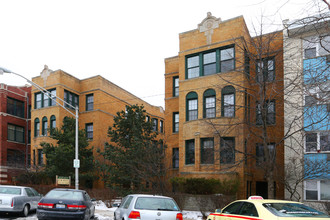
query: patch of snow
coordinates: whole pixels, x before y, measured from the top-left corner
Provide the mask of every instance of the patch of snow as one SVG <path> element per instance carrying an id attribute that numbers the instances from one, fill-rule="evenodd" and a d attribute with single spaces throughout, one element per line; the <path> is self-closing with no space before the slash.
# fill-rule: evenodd
<path id="1" fill-rule="evenodd" d="M 201 220 L 204 218 L 202 218 L 203 216 L 201 212 L 197 211 L 189 211 L 183 210 L 182 213 L 183 215 L 183 219 L 186 220 Z"/>

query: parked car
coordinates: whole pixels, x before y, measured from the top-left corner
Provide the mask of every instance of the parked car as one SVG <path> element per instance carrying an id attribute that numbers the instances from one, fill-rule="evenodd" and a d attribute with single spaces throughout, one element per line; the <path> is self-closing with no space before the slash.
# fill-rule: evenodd
<path id="1" fill-rule="evenodd" d="M 264 199 L 259 196 L 253 196 L 246 200 L 238 200 L 231 203 L 225 207 L 221 210 L 217 209 L 215 213 L 211 213 L 207 218 L 207 220 L 232 220 L 237 219 L 262 220 L 322 220 L 330 220 L 330 216 L 298 202 L 289 201 L 281 200 L 274 200 Z"/>
<path id="2" fill-rule="evenodd" d="M 37 217 L 39 220 L 44 219 L 81 219 L 85 220 L 90 219 L 94 217 L 95 210 L 95 206 L 93 202 L 85 190 L 65 189 L 57 188 L 50 191 L 42 198 L 38 204 L 37 213 Z"/>
<path id="3" fill-rule="evenodd" d="M 4 185 L 0 185 L 0 212 L 9 213 L 18 213 L 25 217 L 28 216 L 29 212 L 32 210 L 36 210 L 38 202 L 41 198 L 42 197 L 37 191 L 30 187 L 18 186 Z"/>
<path id="4" fill-rule="evenodd" d="M 158 220 L 182 220 L 182 213 L 177 204 L 173 199 L 169 197 L 152 195 L 134 194 L 130 194 L 132 195 L 128 195 L 122 199 L 122 203 L 120 205 L 115 211 L 114 215 L 116 220 L 129 220 L 134 219 L 153 220 L 157 219 Z"/>

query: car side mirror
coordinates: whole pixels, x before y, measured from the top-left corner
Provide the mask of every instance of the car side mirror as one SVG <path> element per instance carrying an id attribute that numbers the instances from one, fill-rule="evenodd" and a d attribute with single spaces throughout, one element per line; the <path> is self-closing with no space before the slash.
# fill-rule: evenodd
<path id="1" fill-rule="evenodd" d="M 217 213 L 221 213 L 221 209 L 216 209 L 215 212 Z"/>
<path id="2" fill-rule="evenodd" d="M 94 198 L 91 199 L 92 202 L 96 202 L 96 199 Z"/>

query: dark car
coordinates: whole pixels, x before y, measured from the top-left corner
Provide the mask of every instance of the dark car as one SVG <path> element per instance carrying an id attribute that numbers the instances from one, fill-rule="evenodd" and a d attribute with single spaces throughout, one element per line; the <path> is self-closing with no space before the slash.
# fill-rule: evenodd
<path id="1" fill-rule="evenodd" d="M 85 220 L 93 218 L 95 211 L 95 207 L 92 201 L 86 191 L 82 190 L 68 189 L 62 189 L 58 188 L 50 191 L 39 201 L 37 211 L 37 217 L 39 220 L 46 219 L 81 219 Z"/>
<path id="2" fill-rule="evenodd" d="M 41 196 L 37 191 L 30 187 L 18 186 L 0 185 L 0 212 L 7 213 L 19 213 L 23 216 L 26 217 L 31 210 L 35 210 L 37 209 L 37 205 L 39 201 L 41 198 Z"/>

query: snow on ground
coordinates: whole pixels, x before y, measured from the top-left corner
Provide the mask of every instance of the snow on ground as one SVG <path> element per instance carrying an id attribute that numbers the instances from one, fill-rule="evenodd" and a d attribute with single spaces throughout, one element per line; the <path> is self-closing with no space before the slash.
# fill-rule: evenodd
<path id="1" fill-rule="evenodd" d="M 96 212 L 95 217 L 97 217 L 97 220 L 112 220 L 114 219 L 113 214 L 116 209 L 117 208 L 107 208 L 107 207 L 102 201 L 98 201 L 96 205 Z M 200 212 L 196 211 L 184 211 L 186 210 L 182 211 L 184 220 L 202 220 L 202 215 Z"/>
<path id="2" fill-rule="evenodd" d="M 114 220 L 114 211 L 117 209 L 115 208 L 108 208 L 105 204 L 105 203 L 101 201 L 97 201 L 95 205 L 95 220 Z M 202 215 L 200 212 L 196 211 L 182 211 L 183 215 L 183 220 L 202 220 Z M 6 216 L 0 216 L 0 220 L 6 220 L 10 219 L 21 220 L 37 220 L 36 214 L 35 213 L 31 213 L 27 218 L 11 216 L 4 215 Z"/>

